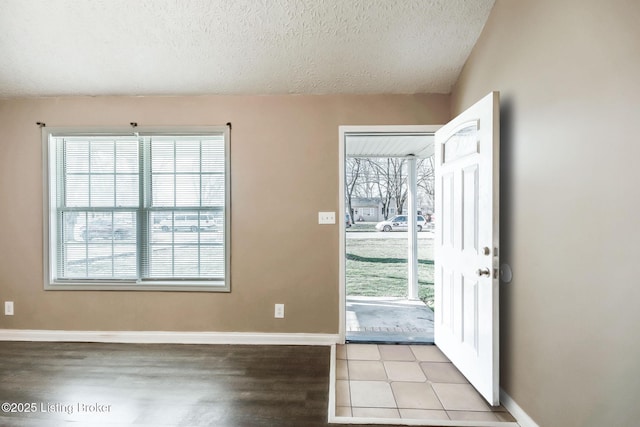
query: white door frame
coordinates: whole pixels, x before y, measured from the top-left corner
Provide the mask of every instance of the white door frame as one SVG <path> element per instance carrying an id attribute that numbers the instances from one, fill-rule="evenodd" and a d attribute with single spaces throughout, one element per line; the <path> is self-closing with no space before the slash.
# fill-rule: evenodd
<path id="1" fill-rule="evenodd" d="M 345 134 L 358 132 L 367 133 L 434 133 L 443 126 L 441 125 L 395 125 L 393 126 L 339 126 L 339 211 L 336 216 L 339 223 L 339 305 L 339 343 L 344 345 L 346 338 L 346 263 L 345 257 L 346 245 L 346 227 L 344 218 L 346 209 L 345 200 L 345 163 L 346 159 L 345 150 Z"/>

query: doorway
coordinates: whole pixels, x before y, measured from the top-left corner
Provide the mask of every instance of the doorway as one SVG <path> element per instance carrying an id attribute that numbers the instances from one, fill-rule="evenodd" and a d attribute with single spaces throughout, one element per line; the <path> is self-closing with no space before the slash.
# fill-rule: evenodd
<path id="1" fill-rule="evenodd" d="M 433 241 L 434 133 L 440 126 L 356 126 L 340 128 L 341 180 L 340 210 L 345 216 L 340 232 L 341 261 L 341 307 L 340 332 L 347 342 L 432 344 L 434 340 L 433 315 Z"/>
<path id="2" fill-rule="evenodd" d="M 499 92 L 491 92 L 440 128 L 426 127 L 411 129 L 404 127 L 340 127 L 340 174 L 339 181 L 340 207 L 344 212 L 346 182 L 344 165 L 348 157 L 382 157 L 385 149 L 387 157 L 406 157 L 412 163 L 408 175 L 411 191 L 407 209 L 408 275 L 408 295 L 410 299 L 418 294 L 417 206 L 415 198 L 416 158 L 426 157 L 428 152 L 435 154 L 435 202 L 437 227 L 434 242 L 434 274 L 435 296 L 434 343 L 490 405 L 495 406 L 499 404 L 499 214 L 500 145 L 499 130 Z M 346 225 L 341 220 L 340 247 L 340 338 L 343 343 L 346 337 Z M 398 144 L 385 143 L 384 138 L 370 138 L 385 133 L 406 136 L 412 132 L 423 135 L 434 134 L 432 148 L 421 145 L 413 146 L 405 140 Z M 350 145 L 347 141 L 350 136 L 360 136 L 363 143 Z"/>

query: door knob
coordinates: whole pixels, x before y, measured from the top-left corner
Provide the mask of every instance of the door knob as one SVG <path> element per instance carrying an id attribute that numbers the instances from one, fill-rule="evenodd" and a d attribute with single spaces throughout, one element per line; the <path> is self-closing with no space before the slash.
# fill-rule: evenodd
<path id="1" fill-rule="evenodd" d="M 476 273 L 477 273 L 477 275 L 481 277 L 485 276 L 486 277 L 490 277 L 491 273 L 490 269 L 488 268 L 484 268 L 486 269 L 478 269 Z"/>
<path id="2" fill-rule="evenodd" d="M 485 255 L 489 255 L 491 252 L 490 248 L 486 247 L 485 246 L 482 250 L 482 254 Z"/>

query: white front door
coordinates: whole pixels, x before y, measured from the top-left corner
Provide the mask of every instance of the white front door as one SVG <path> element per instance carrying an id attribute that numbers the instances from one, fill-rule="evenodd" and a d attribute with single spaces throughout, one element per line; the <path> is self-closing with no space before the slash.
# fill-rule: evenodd
<path id="1" fill-rule="evenodd" d="M 498 325 L 499 213 L 499 92 L 492 92 L 435 133 L 436 184 L 435 291 L 435 343 L 491 405 L 499 405 L 499 329 Z"/>

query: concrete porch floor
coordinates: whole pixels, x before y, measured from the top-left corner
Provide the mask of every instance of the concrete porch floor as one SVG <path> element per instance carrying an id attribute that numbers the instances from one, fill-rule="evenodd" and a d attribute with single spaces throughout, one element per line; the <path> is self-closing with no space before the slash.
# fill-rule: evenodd
<path id="1" fill-rule="evenodd" d="M 414 301 L 396 297 L 377 297 L 347 296 L 346 307 L 346 338 L 348 342 L 401 343 L 421 343 L 430 344 L 434 343 L 433 334 L 433 311 L 421 301 Z"/>

